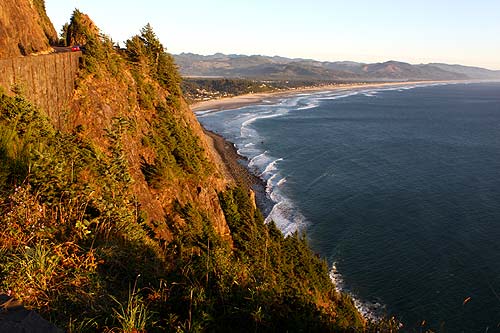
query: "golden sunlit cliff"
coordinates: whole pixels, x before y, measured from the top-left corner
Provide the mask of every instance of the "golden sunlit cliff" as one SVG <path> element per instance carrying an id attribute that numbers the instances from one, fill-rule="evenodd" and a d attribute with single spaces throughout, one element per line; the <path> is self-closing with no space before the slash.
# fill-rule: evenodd
<path id="1" fill-rule="evenodd" d="M 54 45 L 57 41 L 57 35 L 53 26 L 46 14 L 45 9 L 45 5 L 43 0 L 23 0 L 19 1 L 15 0 L 5 0 L 0 3 L 0 59 L 15 57 L 41 52 L 51 52 L 50 44 Z"/>

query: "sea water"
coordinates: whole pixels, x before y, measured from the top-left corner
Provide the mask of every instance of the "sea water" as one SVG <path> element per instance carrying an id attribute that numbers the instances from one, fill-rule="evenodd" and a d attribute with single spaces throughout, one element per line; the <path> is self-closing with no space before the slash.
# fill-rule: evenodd
<path id="1" fill-rule="evenodd" d="M 377 317 L 384 314 L 398 318 L 408 330 L 432 329 L 443 332 L 500 332 L 500 83 L 471 83 L 407 86 L 318 92 L 265 101 L 260 104 L 227 111 L 199 113 L 199 120 L 208 129 L 218 133 L 235 144 L 240 154 L 247 157 L 247 167 L 264 180 L 268 197 L 274 204 L 265 211 L 268 220 L 274 220 L 285 235 L 297 230 L 306 232 L 313 249 L 327 259 L 332 268 L 331 276 L 339 289 L 352 295 L 358 307 L 367 316 Z"/>

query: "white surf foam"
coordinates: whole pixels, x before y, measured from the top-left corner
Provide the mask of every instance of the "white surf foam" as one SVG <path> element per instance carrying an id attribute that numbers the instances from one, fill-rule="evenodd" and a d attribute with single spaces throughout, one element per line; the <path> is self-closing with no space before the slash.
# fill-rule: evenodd
<path id="1" fill-rule="evenodd" d="M 261 119 L 265 119 L 279 117 L 287 113 L 288 111 L 287 109 L 281 108 L 277 110 L 276 111 L 272 110 L 269 112 L 258 113 L 249 118 L 242 122 L 240 130 L 242 138 L 243 137 L 244 137 L 250 133 L 253 133 L 253 131 L 248 131 L 250 125 L 254 122 Z"/>
<path id="2" fill-rule="evenodd" d="M 281 232 L 286 236 L 290 235 L 296 231 L 301 230 L 305 227 L 306 221 L 304 217 L 300 213 L 297 208 L 292 201 L 286 198 L 282 197 L 273 190 L 271 197 L 273 201 L 277 202 L 273 207 L 271 211 L 265 220 L 265 223 L 270 223 L 268 222 L 273 221 Z"/>
<path id="3" fill-rule="evenodd" d="M 312 102 L 304 106 L 298 108 L 295 110 L 305 110 L 315 108 L 319 106 L 319 103 L 315 102 Z"/>
<path id="4" fill-rule="evenodd" d="M 377 301 L 371 302 L 366 301 L 362 300 L 353 293 L 346 288 L 344 280 L 341 274 L 338 270 L 336 266 L 337 262 L 334 262 L 331 269 L 329 274 L 331 279 L 335 286 L 337 292 L 341 293 L 345 293 L 349 295 L 353 301 L 356 308 L 362 315 L 365 318 L 373 321 L 377 321 L 382 319 L 382 315 L 385 311 L 386 307 L 382 303 Z"/>
<path id="5" fill-rule="evenodd" d="M 298 230 L 302 230 L 306 224 L 306 220 L 294 203 L 283 192 L 286 178 L 281 175 L 279 165 L 284 159 L 271 156 L 268 151 L 256 153 L 253 157 L 247 156 L 250 159 L 247 166 L 249 170 L 262 179 L 265 183 L 265 190 L 266 196 L 273 202 L 273 207 L 265 219 L 265 223 L 274 222 L 278 228 L 285 236 L 289 235 Z"/>
<path id="6" fill-rule="evenodd" d="M 208 109 L 210 110 L 196 111 L 194 112 L 197 117 L 202 117 L 213 112 L 217 111 L 217 109 Z"/>
<path id="7" fill-rule="evenodd" d="M 261 177 L 265 177 L 266 175 L 271 173 L 272 172 L 277 170 L 277 163 L 283 160 L 283 158 L 278 158 L 267 165 L 260 175 Z"/>
<path id="8" fill-rule="evenodd" d="M 352 96 L 358 95 L 359 92 L 357 91 L 353 91 L 346 94 L 341 94 L 330 96 L 322 97 L 318 99 L 322 100 L 335 100 Z"/>
<path id="9" fill-rule="evenodd" d="M 279 179 L 281 180 L 277 182 L 276 186 L 279 186 L 277 187 L 284 185 L 282 184 L 286 183 L 286 177 L 285 177 L 281 179 Z"/>
<path id="10" fill-rule="evenodd" d="M 267 151 L 263 151 L 265 152 L 259 153 L 253 157 L 249 158 L 251 157 L 247 155 L 244 156 L 251 159 L 250 160 L 247 166 L 254 174 L 259 175 L 262 171 L 263 165 L 264 165 L 268 164 L 269 158 L 267 155 Z"/>
<path id="11" fill-rule="evenodd" d="M 278 176 L 278 173 L 275 173 L 267 180 L 266 185 L 266 193 L 270 194 L 271 193 L 274 186 L 274 183 L 273 183 Z"/>

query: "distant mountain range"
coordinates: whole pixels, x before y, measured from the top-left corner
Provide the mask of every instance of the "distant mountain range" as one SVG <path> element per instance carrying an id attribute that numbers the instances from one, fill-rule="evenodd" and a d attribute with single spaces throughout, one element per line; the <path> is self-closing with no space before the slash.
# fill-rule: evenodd
<path id="1" fill-rule="evenodd" d="M 348 61 L 334 62 L 324 62 L 307 59 L 292 59 L 283 57 L 254 55 L 250 56 L 242 55 L 227 55 L 219 53 L 206 56 L 189 53 L 184 53 L 174 56 L 183 76 L 198 77 L 215 77 L 242 78 L 266 80 L 272 79 L 277 80 L 317 80 L 332 81 L 337 80 L 360 81 L 395 81 L 418 80 L 456 80 L 479 79 L 500 79 L 500 71 L 489 70 L 483 68 L 458 65 L 452 65 L 437 63 L 412 65 L 408 63 L 393 61 L 369 64 Z"/>

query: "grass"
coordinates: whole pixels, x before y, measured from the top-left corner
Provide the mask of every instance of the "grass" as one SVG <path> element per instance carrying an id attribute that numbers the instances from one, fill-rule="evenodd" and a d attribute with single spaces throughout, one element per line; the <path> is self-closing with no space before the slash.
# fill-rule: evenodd
<path id="1" fill-rule="evenodd" d="M 120 331 L 126 333 L 141 333 L 146 332 L 146 327 L 150 322 L 152 315 L 149 310 L 138 291 L 135 290 L 135 284 L 133 289 L 129 291 L 127 302 L 125 305 L 112 296 L 109 296 L 118 304 L 118 309 L 114 308 L 113 309 L 114 314 L 120 325 Z"/>
<path id="2" fill-rule="evenodd" d="M 12 290 L 19 294 L 18 290 L 24 286 L 29 286 L 29 289 L 25 291 L 25 297 L 37 299 L 36 306 L 41 307 L 47 306 L 50 302 L 51 294 L 50 290 L 53 286 L 53 281 L 57 275 L 58 271 L 58 267 L 61 258 L 57 257 L 48 245 L 42 243 L 36 244 L 32 247 L 25 247 L 20 250 L 18 254 L 12 255 L 9 259 L 5 268 L 7 272 L 17 271 L 21 273 L 16 275 L 16 281 L 6 285 L 7 289 Z"/>

